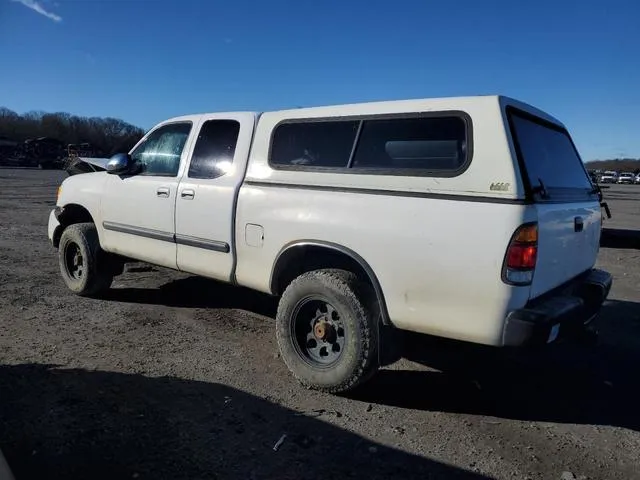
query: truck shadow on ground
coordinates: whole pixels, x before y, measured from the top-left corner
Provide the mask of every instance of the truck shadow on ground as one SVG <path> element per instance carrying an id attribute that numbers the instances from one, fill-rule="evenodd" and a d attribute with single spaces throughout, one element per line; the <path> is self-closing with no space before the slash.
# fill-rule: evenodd
<path id="1" fill-rule="evenodd" d="M 609 301 L 601 313 L 601 343 L 593 347 L 570 343 L 560 343 L 544 350 L 525 353 L 507 352 L 451 342 L 435 341 L 424 336 L 408 334 L 404 336 L 403 355 L 409 360 L 439 370 L 436 372 L 402 371 L 385 370 L 352 396 L 357 399 L 387 405 L 420 410 L 454 412 L 518 420 L 617 426 L 640 431 L 640 413 L 637 400 L 640 395 L 640 377 L 637 372 L 640 361 L 640 304 L 633 302 Z"/>
<path id="2" fill-rule="evenodd" d="M 240 309 L 246 310 L 268 317 L 275 318 L 278 301 L 275 297 L 248 289 L 234 286 L 197 276 L 192 276 L 184 278 L 174 279 L 156 288 L 114 288 L 108 291 L 104 299 L 111 301 L 142 304 L 161 305 L 184 308 L 199 308 Z"/>
<path id="3" fill-rule="evenodd" d="M 290 479 L 313 478 L 439 478 L 480 479 L 484 476 L 380 445 L 324 422 L 303 416 L 271 402 L 223 385 L 168 377 L 151 378 L 140 375 L 58 368 L 50 365 L 23 364 L 19 365 L 0 365 L 0 446 L 17 479 L 103 479 L 126 478 L 180 479 L 211 478 L 249 479 L 266 478 Z M 272 448 L 284 432 L 288 435 L 278 452 Z"/>
<path id="4" fill-rule="evenodd" d="M 604 228 L 602 231 L 600 245 L 601 247 L 619 249 L 635 249 L 640 250 L 640 230 Z"/>
<path id="5" fill-rule="evenodd" d="M 566 343 L 526 354 L 506 353 L 501 350 L 434 339 L 423 335 L 400 333 L 397 337 L 402 344 L 389 361 L 402 357 L 438 371 L 384 369 L 366 385 L 348 396 L 366 402 L 419 410 L 463 413 L 519 420 L 618 426 L 640 431 L 640 415 L 636 399 L 640 397 L 640 377 L 637 372 L 640 361 L 640 303 L 609 300 L 601 313 L 601 345 L 592 348 Z M 197 277 L 189 277 L 171 281 L 159 288 L 116 288 L 109 293 L 109 300 L 190 308 L 241 309 L 271 318 L 275 317 L 278 301 L 270 296 Z"/>

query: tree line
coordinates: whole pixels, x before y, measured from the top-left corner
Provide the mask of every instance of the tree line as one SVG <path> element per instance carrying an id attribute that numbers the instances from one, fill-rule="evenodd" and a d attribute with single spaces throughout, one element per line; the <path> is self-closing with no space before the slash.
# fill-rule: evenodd
<path id="1" fill-rule="evenodd" d="M 640 159 L 632 158 L 622 158 L 620 159 L 597 160 L 586 162 L 586 167 L 590 170 L 612 170 L 620 172 L 625 172 L 640 173 Z"/>
<path id="2" fill-rule="evenodd" d="M 129 151 L 144 134 L 144 130 L 119 119 L 107 117 L 81 117 L 64 112 L 50 113 L 35 111 L 21 115 L 5 107 L 0 107 L 0 138 L 21 143 L 29 139 L 44 137 L 52 138 L 67 144 L 90 143 L 96 151 L 103 155 L 108 156 L 121 152 Z"/>

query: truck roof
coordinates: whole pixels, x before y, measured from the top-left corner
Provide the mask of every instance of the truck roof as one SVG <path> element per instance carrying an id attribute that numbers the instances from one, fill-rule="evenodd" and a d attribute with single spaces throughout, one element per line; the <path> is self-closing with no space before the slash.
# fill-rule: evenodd
<path id="1" fill-rule="evenodd" d="M 295 108 L 260 112 L 256 111 L 240 111 L 230 112 L 216 111 L 173 117 L 161 123 L 180 121 L 194 120 L 201 115 L 214 114 L 251 114 L 257 117 L 263 114 L 277 114 L 283 116 L 289 116 L 293 118 L 358 115 L 369 115 L 379 113 L 392 113 L 405 111 L 413 111 L 417 108 L 422 111 L 454 110 L 459 109 L 463 110 L 467 106 L 480 103 L 499 104 L 503 106 L 512 106 L 530 113 L 564 128 L 564 124 L 558 119 L 535 107 L 522 101 L 502 95 L 478 95 L 474 96 L 461 96 L 407 99 L 403 100 L 377 101 Z"/>

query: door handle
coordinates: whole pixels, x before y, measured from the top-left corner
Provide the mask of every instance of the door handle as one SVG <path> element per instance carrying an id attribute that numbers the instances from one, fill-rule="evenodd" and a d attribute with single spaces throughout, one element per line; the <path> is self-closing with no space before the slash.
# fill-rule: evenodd
<path id="1" fill-rule="evenodd" d="M 195 191 L 192 189 L 185 189 L 181 191 L 181 198 L 189 200 L 194 198 L 195 194 Z"/>
<path id="2" fill-rule="evenodd" d="M 157 196 L 160 197 L 166 198 L 169 197 L 170 193 L 170 189 L 167 187 L 159 187 L 157 190 Z"/>
<path id="3" fill-rule="evenodd" d="M 582 218 L 582 217 L 578 217 L 580 216 L 574 218 L 574 231 L 577 232 L 582 232 L 584 228 L 584 222 Z"/>

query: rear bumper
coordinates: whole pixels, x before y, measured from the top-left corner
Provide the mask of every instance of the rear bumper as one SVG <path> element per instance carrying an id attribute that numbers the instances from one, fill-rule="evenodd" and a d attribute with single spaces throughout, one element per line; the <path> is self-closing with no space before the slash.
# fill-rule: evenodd
<path id="1" fill-rule="evenodd" d="M 580 277 L 552 295 L 533 300 L 523 308 L 510 312 L 507 317 L 503 333 L 503 346 L 527 346 L 540 345 L 552 342 L 573 330 L 582 329 L 590 323 L 598 314 L 611 289 L 612 283 L 612 276 L 603 270 L 593 269 L 585 275 Z"/>

